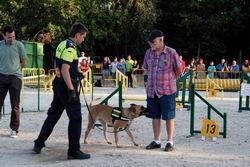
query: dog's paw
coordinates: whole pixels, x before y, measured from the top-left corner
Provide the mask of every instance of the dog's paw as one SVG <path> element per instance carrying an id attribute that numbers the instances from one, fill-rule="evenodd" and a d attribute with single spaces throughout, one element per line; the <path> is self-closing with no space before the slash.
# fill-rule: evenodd
<path id="1" fill-rule="evenodd" d="M 90 143 L 86 140 L 84 140 L 84 144 L 88 144 Z"/>
<path id="2" fill-rule="evenodd" d="M 116 145 L 116 148 L 122 148 L 122 146 Z"/>
<path id="3" fill-rule="evenodd" d="M 105 144 L 111 144 L 113 143 L 109 141 L 105 141 Z"/>
<path id="4" fill-rule="evenodd" d="M 139 145 L 140 144 L 134 143 L 134 146 L 138 147 Z"/>
<path id="5" fill-rule="evenodd" d="M 112 144 L 112 142 L 108 140 L 105 140 L 104 143 L 107 144 Z"/>

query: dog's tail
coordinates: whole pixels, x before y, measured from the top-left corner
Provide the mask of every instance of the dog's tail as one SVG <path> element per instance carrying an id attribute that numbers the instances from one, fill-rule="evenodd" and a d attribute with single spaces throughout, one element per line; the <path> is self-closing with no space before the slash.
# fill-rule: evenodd
<path id="1" fill-rule="evenodd" d="M 92 101 L 91 101 L 89 105 L 90 107 L 96 105 L 98 100 L 102 99 L 100 98 L 102 97 L 99 97 L 97 98 Z"/>

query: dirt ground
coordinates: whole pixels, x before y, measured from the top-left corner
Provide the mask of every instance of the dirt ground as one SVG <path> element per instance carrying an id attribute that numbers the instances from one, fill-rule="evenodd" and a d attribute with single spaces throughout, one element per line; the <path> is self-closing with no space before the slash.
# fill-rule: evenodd
<path id="1" fill-rule="evenodd" d="M 200 134 L 190 137 L 190 112 L 184 109 L 176 111 L 176 129 L 174 138 L 175 148 L 174 152 L 163 152 L 166 142 L 166 129 L 165 124 L 162 124 L 162 148 L 154 150 L 146 150 L 145 146 L 150 143 L 153 138 L 151 120 L 145 117 L 141 117 L 135 120 L 132 124 L 131 130 L 140 146 L 136 147 L 131 143 L 129 138 L 125 132 L 119 132 L 120 143 L 123 148 L 117 148 L 113 145 L 104 144 L 102 131 L 96 128 L 92 131 L 90 137 L 91 143 L 86 145 L 83 142 L 84 131 L 87 124 L 87 110 L 85 104 L 82 104 L 83 125 L 81 143 L 82 151 L 90 153 L 92 157 L 88 160 L 67 160 L 67 133 L 68 119 L 65 112 L 57 124 L 52 134 L 46 143 L 47 147 L 42 150 L 41 154 L 36 155 L 32 153 L 33 142 L 36 138 L 46 116 L 46 112 L 51 101 L 52 95 L 42 91 L 41 98 L 41 108 L 42 112 L 29 112 L 36 110 L 35 93 L 31 91 L 27 93 L 24 102 L 25 112 L 21 113 L 21 123 L 19 136 L 15 139 L 9 138 L 9 103 L 7 99 L 5 105 L 6 115 L 4 115 L 0 121 L 0 161 L 1 167 L 60 167 L 72 167 L 87 166 L 114 167 L 131 166 L 139 167 L 143 166 L 148 167 L 174 166 L 211 167 L 227 167 L 229 166 L 250 167 L 250 112 L 246 111 L 241 113 L 238 112 L 238 92 L 231 93 L 226 91 L 224 99 L 209 100 L 219 111 L 228 113 L 227 134 L 227 138 L 219 137 L 215 142 L 208 138 L 204 141 L 201 140 Z M 198 99 L 196 101 L 195 129 L 200 129 L 202 120 L 206 115 L 206 111 L 207 107 Z M 137 96 L 143 97 L 143 90 L 138 89 L 129 90 L 128 96 Z M 109 93 L 105 90 L 95 95 L 103 97 Z M 220 118 L 212 114 L 212 118 L 219 121 L 218 122 L 222 128 L 222 125 Z M 128 107 L 131 101 L 126 101 L 122 104 Z M 113 99 L 110 105 L 116 105 L 117 100 Z M 109 134 L 109 138 L 114 142 L 113 134 Z M 144 101 L 132 102 L 147 105 Z M 90 95 L 86 98 L 90 101 Z"/>

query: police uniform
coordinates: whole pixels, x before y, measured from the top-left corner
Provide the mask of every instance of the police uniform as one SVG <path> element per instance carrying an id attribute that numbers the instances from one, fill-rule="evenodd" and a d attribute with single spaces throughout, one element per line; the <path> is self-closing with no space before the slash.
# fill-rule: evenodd
<path id="1" fill-rule="evenodd" d="M 68 135 L 69 145 L 68 152 L 74 152 L 80 149 L 80 142 L 79 144 L 81 133 L 81 129 L 82 125 L 81 124 L 82 120 L 81 111 L 81 106 L 79 96 L 77 93 L 77 100 L 73 102 L 69 102 L 68 99 L 69 94 L 68 92 L 68 88 L 61 74 L 61 77 L 59 78 L 56 77 L 53 82 L 53 89 L 54 95 L 53 100 L 47 114 L 48 114 L 37 140 L 35 140 L 35 146 L 41 148 L 45 146 L 45 142 L 52 132 L 54 127 L 61 116 L 64 110 L 65 109 L 69 118 Z M 75 91 L 77 92 L 78 78 L 78 59 L 79 53 L 76 44 L 71 39 L 67 39 L 61 42 L 58 46 L 56 50 L 56 65 L 61 71 L 62 65 L 66 63 L 66 64 L 70 65 L 69 74 L 70 72 L 71 79 L 74 86 Z"/>

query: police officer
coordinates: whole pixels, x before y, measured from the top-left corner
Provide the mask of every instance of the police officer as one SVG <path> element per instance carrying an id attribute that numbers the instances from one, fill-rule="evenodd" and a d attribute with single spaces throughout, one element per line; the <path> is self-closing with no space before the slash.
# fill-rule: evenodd
<path id="1" fill-rule="evenodd" d="M 85 153 L 80 150 L 81 123 L 82 122 L 81 111 L 81 106 L 78 92 L 77 91 L 78 81 L 79 83 L 78 74 L 78 54 L 77 45 L 81 44 L 84 40 L 88 32 L 87 28 L 83 24 L 75 23 L 71 28 L 69 38 L 59 44 L 56 50 L 56 66 L 58 70 L 56 77 L 53 82 L 53 89 L 54 95 L 53 100 L 47 114 L 47 117 L 43 125 L 38 138 L 34 142 L 33 152 L 39 154 L 44 146 L 45 148 L 45 142 L 48 138 L 52 132 L 54 127 L 65 109 L 69 118 L 68 133 L 69 146 L 67 156 L 68 154 L 68 159 L 86 159 L 90 158 L 90 154 Z"/>

